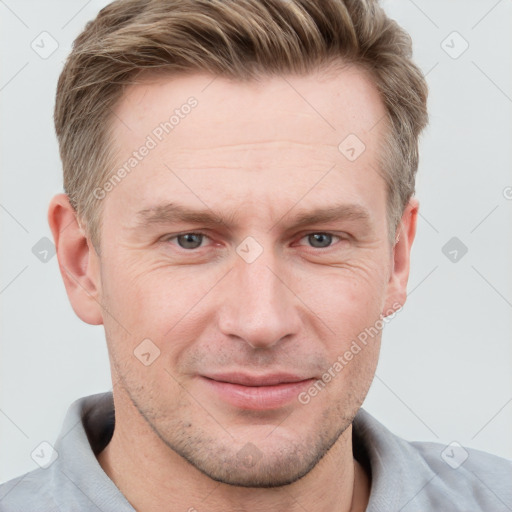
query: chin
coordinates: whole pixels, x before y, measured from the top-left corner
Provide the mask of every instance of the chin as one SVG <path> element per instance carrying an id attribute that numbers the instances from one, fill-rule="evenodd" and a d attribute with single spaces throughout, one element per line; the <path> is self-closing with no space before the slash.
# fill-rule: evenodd
<path id="1" fill-rule="evenodd" d="M 252 461 L 241 457 L 237 453 L 234 457 L 223 461 L 219 458 L 212 457 L 207 460 L 194 460 L 184 457 L 192 465 L 202 473 L 213 480 L 227 485 L 248 488 L 274 488 L 289 485 L 299 480 L 309 473 L 317 464 L 321 457 L 317 457 L 312 460 L 306 460 L 297 454 L 277 458 L 275 454 L 266 455 L 261 453 L 259 460 Z"/>
<path id="2" fill-rule="evenodd" d="M 347 428 L 349 422 L 333 432 L 329 432 L 317 430 L 310 435 L 302 435 L 297 439 L 276 431 L 262 439 L 253 438 L 254 442 L 239 443 L 235 439 L 225 440 L 216 439 L 198 431 L 193 434 L 188 429 L 189 435 L 176 437 L 176 429 L 172 440 L 168 438 L 167 445 L 196 469 L 212 480 L 232 486 L 251 488 L 273 488 L 289 485 L 299 480 L 312 471 L 333 446 Z"/>

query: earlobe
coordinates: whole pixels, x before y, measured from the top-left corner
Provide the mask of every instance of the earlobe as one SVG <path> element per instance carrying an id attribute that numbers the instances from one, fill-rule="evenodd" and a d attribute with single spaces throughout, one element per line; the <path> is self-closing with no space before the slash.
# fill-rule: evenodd
<path id="1" fill-rule="evenodd" d="M 60 270 L 68 296 L 74 311 L 84 322 L 94 325 L 103 324 L 101 304 L 101 285 L 99 269 L 99 258 L 92 244 L 77 220 L 76 212 L 70 203 L 67 194 L 58 194 L 51 199 L 48 211 L 48 220 L 53 236 Z"/>
<path id="2" fill-rule="evenodd" d="M 416 228 L 419 205 L 417 199 L 412 198 L 407 205 L 404 210 L 396 235 L 392 258 L 392 267 L 388 284 L 388 289 L 384 314 L 390 314 L 390 310 L 397 310 L 397 303 L 401 307 L 405 304 L 407 293 L 407 286 L 410 268 L 410 255 L 416 232 Z"/>

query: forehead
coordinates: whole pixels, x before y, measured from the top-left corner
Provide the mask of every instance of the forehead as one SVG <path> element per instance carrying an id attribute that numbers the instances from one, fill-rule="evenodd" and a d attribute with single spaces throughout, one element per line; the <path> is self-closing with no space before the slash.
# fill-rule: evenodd
<path id="1" fill-rule="evenodd" d="M 178 145 L 184 141 L 192 148 L 203 148 L 207 138 L 214 147 L 225 142 L 228 134 L 232 143 L 251 143 L 282 137 L 283 130 L 290 129 L 289 135 L 305 135 L 308 141 L 337 145 L 344 134 L 354 133 L 364 137 L 386 113 L 376 87 L 368 73 L 359 67 L 348 65 L 338 65 L 303 76 L 286 75 L 273 77 L 263 76 L 255 80 L 242 81 L 204 74 L 190 74 L 173 76 L 157 75 L 139 79 L 136 84 L 128 87 L 114 110 L 114 124 L 123 144 L 137 145 L 141 137 L 149 134 L 160 124 L 170 120 L 175 114 L 172 136 L 166 138 L 168 143 Z M 180 122 L 193 113 L 195 138 L 191 139 L 185 123 Z M 190 111 L 186 106 L 191 97 L 197 101 L 197 106 Z M 239 130 L 240 126 L 250 128 L 250 132 Z"/>
<path id="2" fill-rule="evenodd" d="M 335 168 L 323 185 L 329 187 L 335 179 L 352 180 L 352 189 L 345 187 L 352 196 L 364 181 L 379 179 L 376 169 L 379 145 L 384 125 L 385 110 L 376 87 L 365 71 L 346 65 L 335 72 L 318 72 L 303 76 L 285 76 L 267 77 L 245 82 L 201 74 L 149 77 L 127 88 L 113 114 L 114 142 L 119 167 L 131 160 L 134 165 L 123 180 L 109 195 L 107 203 L 122 202 L 125 211 L 138 211 L 169 199 L 179 189 L 186 195 L 209 194 L 212 200 L 224 201 L 223 195 L 237 195 L 241 201 L 260 200 L 263 194 L 279 195 L 283 207 L 298 199 L 298 193 Z M 345 151 L 351 147 L 361 155 L 356 159 Z M 143 157 L 133 155 L 144 146 L 148 147 Z"/>

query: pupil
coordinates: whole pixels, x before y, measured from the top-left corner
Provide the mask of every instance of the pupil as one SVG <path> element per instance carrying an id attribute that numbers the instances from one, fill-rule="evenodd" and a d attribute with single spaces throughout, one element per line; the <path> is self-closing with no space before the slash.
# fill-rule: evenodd
<path id="1" fill-rule="evenodd" d="M 312 246 L 315 247 L 327 247 L 331 244 L 332 240 L 332 236 L 328 234 L 324 233 L 317 233 L 315 234 L 309 235 L 309 240 Z"/>
<path id="2" fill-rule="evenodd" d="M 202 241 L 202 235 L 200 234 L 188 233 L 190 234 L 181 235 L 178 237 L 178 241 L 179 245 L 183 248 L 190 249 L 196 248 L 200 246 Z"/>

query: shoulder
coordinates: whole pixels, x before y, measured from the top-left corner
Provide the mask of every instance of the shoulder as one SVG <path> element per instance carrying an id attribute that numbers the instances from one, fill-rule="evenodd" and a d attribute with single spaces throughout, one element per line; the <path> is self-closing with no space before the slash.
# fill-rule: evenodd
<path id="1" fill-rule="evenodd" d="M 58 512 L 59 509 L 53 498 L 53 489 L 51 472 L 41 469 L 40 468 L 15 478 L 0 485 L 0 509 L 4 512 L 24 512 L 35 506 L 42 512 Z"/>
<path id="2" fill-rule="evenodd" d="M 512 462 L 502 458 L 477 450 L 463 447 L 457 443 L 444 444 L 428 442 L 411 442 L 394 435 L 367 412 L 361 409 L 355 418 L 353 426 L 354 438 L 367 457 L 372 475 L 372 483 L 369 510 L 378 510 L 384 508 L 396 509 L 405 512 L 419 510 L 423 512 L 439 510 L 482 512 L 491 510 L 495 512 L 512 510 Z"/>
<path id="3" fill-rule="evenodd" d="M 56 512 L 64 510 L 98 510 L 102 504 L 115 504 L 115 511 L 133 510 L 113 483 L 103 471 L 96 458 L 96 454 L 108 443 L 113 432 L 115 416 L 112 393 L 104 393 L 78 399 L 68 409 L 61 432 L 55 444 L 50 463 L 0 485 L 0 512 Z"/>
<path id="4" fill-rule="evenodd" d="M 510 510 L 512 506 L 512 462 L 503 458 L 471 448 L 465 448 L 455 441 L 447 445 L 428 442 L 411 442 L 403 441 L 411 446 L 412 450 L 417 454 L 417 458 L 423 462 L 436 476 L 436 481 L 434 487 L 444 491 L 455 500 L 462 496 L 472 496 L 472 504 L 479 504 L 482 510 Z"/>

